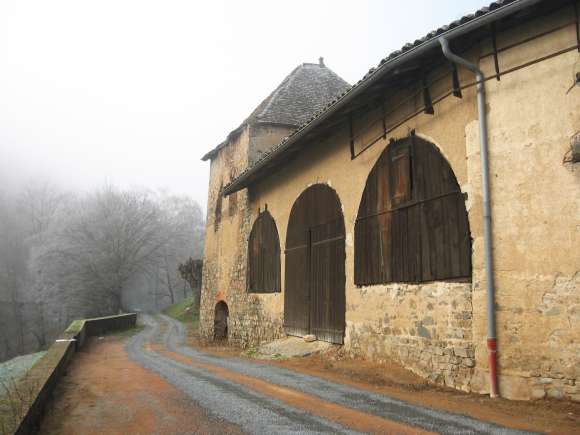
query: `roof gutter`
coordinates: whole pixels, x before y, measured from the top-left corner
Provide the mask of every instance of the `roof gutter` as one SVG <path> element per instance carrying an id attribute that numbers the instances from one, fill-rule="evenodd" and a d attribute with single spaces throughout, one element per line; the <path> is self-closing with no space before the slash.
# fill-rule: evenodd
<path id="1" fill-rule="evenodd" d="M 489 12 L 479 18 L 476 18 L 444 32 L 406 51 L 393 59 L 382 64 L 372 73 L 372 77 L 367 80 L 363 80 L 360 85 L 356 85 L 341 99 L 315 119 L 291 136 L 284 142 L 280 143 L 279 147 L 256 163 L 254 167 L 241 175 L 225 187 L 223 192 L 224 196 L 228 195 L 247 186 L 246 181 L 256 172 L 265 166 L 268 162 L 298 141 L 307 133 L 328 119 L 336 111 L 348 105 L 353 99 L 388 72 L 414 58 L 419 57 L 431 50 L 438 49 L 440 45 L 439 38 L 453 39 L 481 27 L 491 23 L 538 3 L 543 0 L 517 0 L 511 3 Z"/>
<path id="2" fill-rule="evenodd" d="M 496 326 L 494 301 L 495 297 L 493 266 L 491 212 L 489 178 L 488 143 L 488 134 L 486 104 L 485 77 L 482 71 L 474 64 L 455 54 L 450 50 L 448 40 L 444 37 L 440 37 L 439 40 L 444 56 L 452 62 L 463 66 L 475 74 L 477 83 L 477 99 L 479 123 L 480 154 L 481 164 L 484 235 L 484 249 L 486 280 L 487 312 L 487 343 L 490 374 L 490 396 L 494 398 L 498 397 L 497 356 Z"/>

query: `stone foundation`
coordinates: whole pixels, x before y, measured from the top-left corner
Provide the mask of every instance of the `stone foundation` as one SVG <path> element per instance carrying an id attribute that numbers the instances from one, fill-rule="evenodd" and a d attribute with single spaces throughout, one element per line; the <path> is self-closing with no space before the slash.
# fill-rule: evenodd
<path id="1" fill-rule="evenodd" d="M 375 359 L 384 359 L 397 362 L 419 375 L 436 383 L 468 391 L 475 364 L 475 354 L 472 337 L 471 283 L 431 283 L 421 285 L 399 284 L 384 286 L 363 287 L 354 291 L 352 302 L 347 305 L 352 314 L 347 311 L 347 325 L 345 346 L 348 351 Z"/>
<path id="2" fill-rule="evenodd" d="M 269 314 L 267 309 L 263 308 L 263 301 L 268 298 L 283 297 L 281 293 L 275 294 L 249 294 L 246 289 L 247 263 L 247 242 L 253 221 L 247 206 L 247 196 L 245 193 L 238 201 L 237 216 L 220 224 L 229 226 L 228 230 L 236 233 L 238 241 L 235 247 L 228 255 L 231 261 L 228 268 L 223 272 L 224 264 L 218 264 L 216 256 L 204 262 L 202 292 L 200 315 L 200 334 L 207 339 L 213 339 L 214 331 L 214 313 L 215 305 L 222 300 L 227 304 L 229 309 L 228 330 L 228 340 L 244 348 L 285 336 L 283 329 L 283 319 L 281 315 Z"/>

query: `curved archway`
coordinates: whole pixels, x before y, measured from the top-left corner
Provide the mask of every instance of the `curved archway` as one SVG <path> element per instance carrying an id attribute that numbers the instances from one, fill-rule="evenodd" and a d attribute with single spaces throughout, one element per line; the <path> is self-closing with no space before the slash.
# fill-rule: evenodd
<path id="1" fill-rule="evenodd" d="M 228 338 L 228 327 L 229 309 L 227 305 L 224 301 L 220 301 L 215 305 L 214 316 L 214 340 L 224 340 Z"/>
<path id="2" fill-rule="evenodd" d="M 463 196 L 452 169 L 435 145 L 419 137 L 413 135 L 390 144 L 385 149 L 369 174 L 361 200 L 355 225 L 355 285 L 366 285 L 393 282 L 425 282 L 438 280 L 471 279 L 471 242 L 468 218 Z"/>
<path id="3" fill-rule="evenodd" d="M 315 184 L 306 189 L 295 201 L 290 214 L 286 239 L 285 262 L 284 326 L 287 334 L 302 336 L 313 333 L 320 340 L 343 344 L 345 321 L 345 228 L 340 201 L 335 191 L 325 184 Z"/>
<path id="4" fill-rule="evenodd" d="M 280 246 L 278 233 L 274 219 L 266 209 L 264 212 L 260 213 L 254 224 L 250 233 L 248 244 L 248 292 L 257 293 L 265 293 L 280 292 Z"/>

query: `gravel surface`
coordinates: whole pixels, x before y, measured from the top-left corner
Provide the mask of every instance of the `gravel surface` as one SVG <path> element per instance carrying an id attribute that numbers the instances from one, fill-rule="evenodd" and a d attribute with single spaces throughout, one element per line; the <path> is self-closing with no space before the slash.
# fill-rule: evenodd
<path id="1" fill-rule="evenodd" d="M 325 433 L 353 433 L 332 422 L 328 422 L 298 410 L 293 409 L 282 403 L 252 392 L 241 386 L 210 373 L 161 356 L 153 352 L 144 350 L 144 344 L 159 342 L 160 334 L 159 323 L 149 316 L 144 316 L 145 330 L 131 339 L 127 345 L 129 357 L 148 369 L 158 373 L 166 380 L 184 392 L 207 411 L 212 417 L 238 425 L 246 432 L 258 434 Z M 169 328 L 173 333 L 176 328 Z"/>
<path id="2" fill-rule="evenodd" d="M 193 361 L 218 367 L 317 397 L 325 401 L 397 422 L 435 432 L 450 434 L 523 434 L 527 432 L 505 428 L 465 416 L 414 405 L 400 400 L 337 383 L 261 363 L 239 358 L 227 358 L 210 355 L 183 345 L 185 334 L 184 325 L 166 316 L 156 318 L 145 316 L 146 330 L 133 338 L 127 346 L 130 357 L 147 368 L 160 374 L 168 381 L 183 391 L 215 417 L 238 425 L 245 431 L 252 433 L 352 433 L 337 424 L 309 414 L 222 378 L 208 371 L 178 362 L 154 352 L 144 350 L 145 343 L 159 343 L 168 350 L 182 355 Z M 160 333 L 160 322 L 166 324 L 165 333 Z"/>

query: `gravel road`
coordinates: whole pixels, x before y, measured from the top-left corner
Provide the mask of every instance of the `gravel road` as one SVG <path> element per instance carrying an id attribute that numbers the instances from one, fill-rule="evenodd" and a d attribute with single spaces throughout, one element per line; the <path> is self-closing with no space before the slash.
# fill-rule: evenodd
<path id="1" fill-rule="evenodd" d="M 205 410 L 213 418 L 237 425 L 245 432 L 259 434 L 312 433 L 342 433 L 379 432 L 402 433 L 432 432 L 450 434 L 521 434 L 526 433 L 479 421 L 469 417 L 435 410 L 411 404 L 397 399 L 266 364 L 245 359 L 218 357 L 201 352 L 184 345 L 185 329 L 181 323 L 165 316 L 154 317 L 142 316 L 146 328 L 128 342 L 126 349 L 131 359 L 159 375 L 185 393 Z"/>

